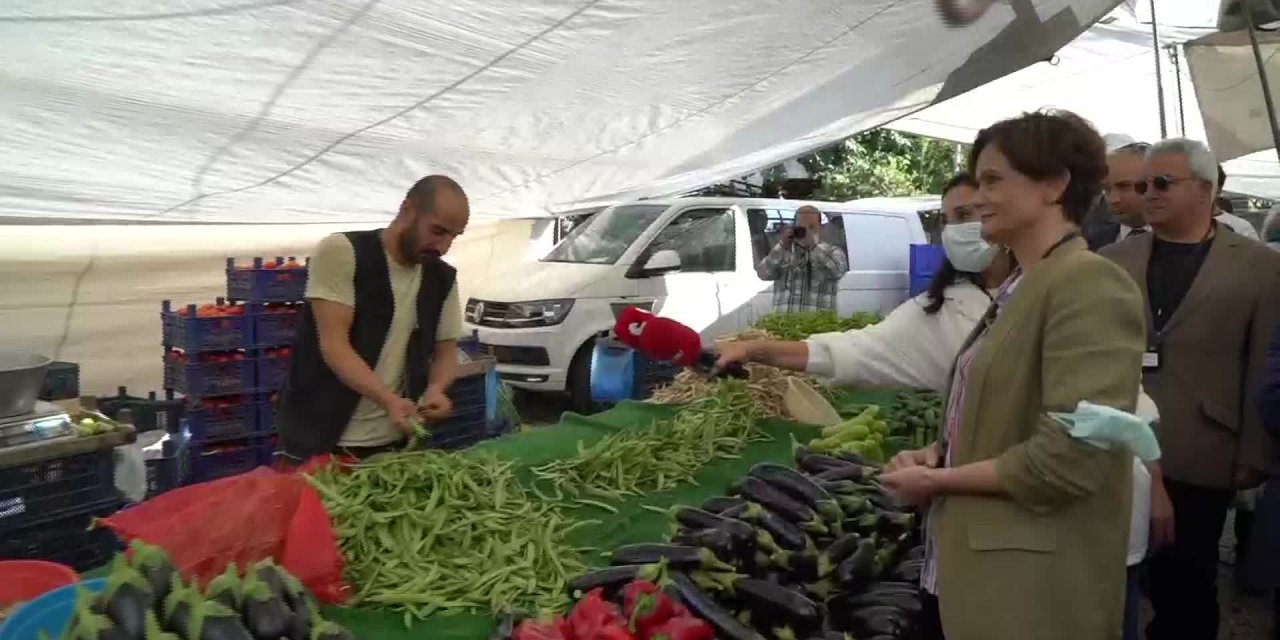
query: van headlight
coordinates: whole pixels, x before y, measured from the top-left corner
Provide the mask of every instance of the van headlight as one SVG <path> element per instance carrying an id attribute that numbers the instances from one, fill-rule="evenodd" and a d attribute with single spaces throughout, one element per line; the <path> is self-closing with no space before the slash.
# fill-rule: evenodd
<path id="1" fill-rule="evenodd" d="M 573 299 L 560 299 L 507 303 L 484 301 L 472 299 L 466 304 L 466 316 L 469 321 L 484 326 L 503 328 L 523 328 L 553 326 L 563 322 L 573 305 Z"/>

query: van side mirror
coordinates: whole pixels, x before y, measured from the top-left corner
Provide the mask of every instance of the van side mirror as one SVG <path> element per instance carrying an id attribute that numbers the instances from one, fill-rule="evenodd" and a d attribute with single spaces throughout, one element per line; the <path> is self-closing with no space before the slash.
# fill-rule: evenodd
<path id="1" fill-rule="evenodd" d="M 675 250 L 658 250 L 646 260 L 641 268 L 632 270 L 628 275 L 634 278 L 641 278 L 657 276 L 680 271 L 683 266 L 679 255 Z"/>

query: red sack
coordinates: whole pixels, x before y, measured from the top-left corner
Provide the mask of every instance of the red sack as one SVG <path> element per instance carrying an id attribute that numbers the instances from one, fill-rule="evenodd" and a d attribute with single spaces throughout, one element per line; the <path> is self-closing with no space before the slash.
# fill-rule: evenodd
<path id="1" fill-rule="evenodd" d="M 206 584 L 233 562 L 241 566 L 272 557 L 297 578 L 323 602 L 334 604 L 344 602 L 350 590 L 341 581 L 342 561 L 329 517 L 318 495 L 303 476 L 262 467 L 243 474 L 173 490 L 99 521 L 127 542 L 136 539 L 165 549 L 184 578 Z"/>

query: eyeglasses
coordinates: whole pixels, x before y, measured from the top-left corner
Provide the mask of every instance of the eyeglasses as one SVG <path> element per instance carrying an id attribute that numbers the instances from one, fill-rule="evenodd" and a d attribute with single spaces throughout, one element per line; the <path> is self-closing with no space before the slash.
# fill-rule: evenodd
<path id="1" fill-rule="evenodd" d="M 1163 175 L 1159 175 L 1134 183 L 1134 190 L 1140 195 L 1146 194 L 1149 185 L 1155 188 L 1156 191 L 1163 192 L 1167 191 L 1172 186 L 1181 182 L 1191 180 L 1191 178 L 1182 178 Z"/>
<path id="2" fill-rule="evenodd" d="M 1145 152 L 1151 148 L 1150 143 L 1140 142 L 1136 142 L 1127 144 L 1116 149 L 1116 151 L 1130 151 Z"/>

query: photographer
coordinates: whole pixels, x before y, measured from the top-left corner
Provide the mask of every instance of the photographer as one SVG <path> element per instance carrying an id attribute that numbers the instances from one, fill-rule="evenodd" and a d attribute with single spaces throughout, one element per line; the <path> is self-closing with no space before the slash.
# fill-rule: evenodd
<path id="1" fill-rule="evenodd" d="M 779 233 L 779 242 L 757 267 L 757 273 L 761 279 L 774 282 L 773 310 L 789 312 L 836 310 L 837 281 L 848 271 L 848 260 L 842 248 L 819 241 L 822 213 L 815 206 L 805 205 L 796 210 L 795 225 L 783 227 Z"/>

